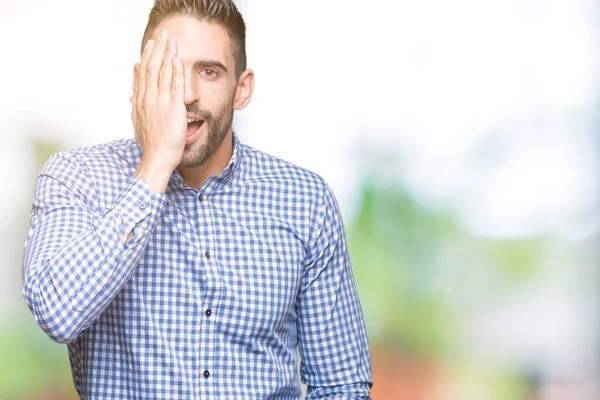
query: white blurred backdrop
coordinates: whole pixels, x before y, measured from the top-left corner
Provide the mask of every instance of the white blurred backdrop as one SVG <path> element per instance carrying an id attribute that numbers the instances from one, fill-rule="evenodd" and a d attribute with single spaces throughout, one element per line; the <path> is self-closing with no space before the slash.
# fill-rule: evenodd
<path id="1" fill-rule="evenodd" d="M 367 180 L 383 185 L 399 181 L 426 207 L 451 209 L 470 235 L 488 240 L 517 240 L 551 236 L 573 243 L 595 243 L 600 231 L 599 114 L 600 16 L 598 3 L 592 0 L 426 0 L 419 1 L 359 0 L 236 1 L 246 20 L 248 64 L 256 72 L 256 91 L 249 108 L 235 115 L 235 128 L 244 142 L 319 173 L 329 182 L 338 198 L 347 225 L 355 218 L 361 206 L 359 192 Z M 32 141 L 55 142 L 60 150 L 133 136 L 130 119 L 131 70 L 139 55 L 140 41 L 152 1 L 0 0 L 0 162 L 5 192 L 0 198 L 0 315 L 24 314 L 20 290 L 21 253 L 35 176 L 38 171 Z M 563 388 L 552 382 L 573 381 L 581 399 L 598 398 L 599 348 L 598 273 L 589 260 L 568 266 L 550 262 L 527 287 L 515 288 L 481 307 L 465 307 L 463 324 L 457 326 L 459 350 L 470 357 L 507 365 L 543 365 L 535 370 L 551 383 L 539 388 L 539 399 L 560 398 Z M 455 390 L 456 397 L 433 394 L 427 398 L 482 398 L 476 386 Z M 597 257 L 596 246 L 589 244 L 581 257 Z M 448 290 L 461 291 L 449 281 Z"/>

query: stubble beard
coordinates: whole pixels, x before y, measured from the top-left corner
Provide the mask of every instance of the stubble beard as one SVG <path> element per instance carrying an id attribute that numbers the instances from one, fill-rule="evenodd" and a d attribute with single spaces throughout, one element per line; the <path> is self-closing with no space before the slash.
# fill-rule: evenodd
<path id="1" fill-rule="evenodd" d="M 199 167 L 204 164 L 219 147 L 223 141 L 232 125 L 233 115 L 233 105 L 226 105 L 223 109 L 216 117 L 208 111 L 200 108 L 196 103 L 186 106 L 187 111 L 202 117 L 205 121 L 207 131 L 205 140 L 201 137 L 196 142 L 185 145 L 182 158 L 179 167 L 184 168 L 194 168 Z"/>

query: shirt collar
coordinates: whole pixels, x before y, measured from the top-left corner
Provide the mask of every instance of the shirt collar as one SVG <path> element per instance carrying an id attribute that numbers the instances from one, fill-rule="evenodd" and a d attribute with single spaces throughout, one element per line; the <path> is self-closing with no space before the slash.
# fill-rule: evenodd
<path id="1" fill-rule="evenodd" d="M 209 186 L 213 187 L 218 182 L 223 184 L 227 184 L 231 182 L 239 168 L 240 163 L 243 156 L 243 147 L 236 133 L 233 131 L 233 151 L 232 156 L 226 167 L 220 174 L 216 176 L 215 182 Z M 190 189 L 190 187 L 184 185 L 183 179 L 178 171 L 174 170 L 170 178 L 169 184 L 172 188 L 181 190 L 186 189 Z"/>
<path id="2" fill-rule="evenodd" d="M 237 134 L 233 131 L 233 154 L 228 164 L 221 174 L 217 176 L 218 179 L 228 183 L 230 183 L 238 171 L 243 157 L 244 149 L 242 144 Z M 133 145 L 130 149 L 130 157 L 126 157 L 133 161 L 132 166 L 136 169 L 141 160 L 142 154 L 142 149 L 140 144 L 135 140 L 133 140 Z M 184 187 L 182 178 L 178 171 L 174 170 L 170 178 L 169 185 L 173 185 L 178 188 L 183 189 Z"/>
<path id="3" fill-rule="evenodd" d="M 229 181 L 234 178 L 239 168 L 243 155 L 243 147 L 236 133 L 233 131 L 233 153 L 231 158 L 227 166 L 224 170 L 220 176 L 224 178 L 228 178 Z"/>

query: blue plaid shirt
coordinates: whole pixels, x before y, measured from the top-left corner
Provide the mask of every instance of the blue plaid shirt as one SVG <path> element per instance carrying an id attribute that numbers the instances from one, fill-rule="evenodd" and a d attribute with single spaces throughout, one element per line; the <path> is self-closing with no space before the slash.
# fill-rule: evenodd
<path id="1" fill-rule="evenodd" d="M 131 139 L 54 154 L 38 176 L 24 256 L 24 297 L 41 328 L 55 341 L 67 344 L 74 382 L 82 399 L 297 399 L 302 396 L 296 369 L 300 350 L 300 378 L 308 385 L 307 398 L 368 399 L 372 381 L 370 359 L 365 327 L 349 261 L 342 222 L 336 201 L 328 185 L 317 175 L 240 143 L 234 134 L 234 155 L 221 175 L 210 177 L 198 191 L 184 184 L 178 172 L 173 173 L 165 193 L 151 193 L 146 182 L 133 176 L 141 157 L 141 147 Z M 133 228 L 134 238 L 123 244 Z"/>

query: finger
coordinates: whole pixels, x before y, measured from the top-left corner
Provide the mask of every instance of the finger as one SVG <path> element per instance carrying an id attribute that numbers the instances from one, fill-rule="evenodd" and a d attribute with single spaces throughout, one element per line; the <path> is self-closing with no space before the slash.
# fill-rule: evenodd
<path id="1" fill-rule="evenodd" d="M 130 101 L 132 105 L 131 112 L 130 116 L 131 116 L 132 123 L 134 130 L 134 135 L 137 141 L 138 139 L 137 119 L 136 100 L 136 96 L 130 96 Z"/>
<path id="2" fill-rule="evenodd" d="M 145 46 L 142 56 L 141 60 L 138 67 L 138 74 L 137 84 L 138 88 L 137 97 L 137 104 L 142 104 L 146 89 L 146 69 L 147 63 L 151 55 L 154 44 L 154 40 L 148 40 Z"/>
<path id="3" fill-rule="evenodd" d="M 166 47 L 165 56 L 162 65 L 158 84 L 159 92 L 168 94 L 172 81 L 172 74 L 173 64 L 172 59 L 175 55 L 175 41 L 173 37 L 169 37 L 166 43 Z"/>
<path id="4" fill-rule="evenodd" d="M 166 30 L 161 32 L 161 33 L 153 48 L 152 53 L 146 67 L 146 93 L 155 93 L 158 88 L 158 80 L 165 53 L 166 41 L 169 33 Z"/>
<path id="5" fill-rule="evenodd" d="M 137 128 L 138 113 L 137 112 L 137 99 L 135 95 L 132 95 L 129 100 L 130 100 L 131 104 L 131 113 L 130 113 L 132 121 L 134 128 Z"/>
<path id="6" fill-rule="evenodd" d="M 138 69 L 139 65 L 137 62 L 134 66 L 133 70 L 132 89 L 132 93 L 133 97 L 136 97 L 138 88 L 137 80 L 138 78 Z"/>
<path id="7" fill-rule="evenodd" d="M 172 84 L 171 89 L 173 94 L 173 98 L 182 102 L 184 101 L 184 82 L 183 67 L 181 61 L 177 56 L 172 58 L 173 69 L 173 73 Z"/>
<path id="8" fill-rule="evenodd" d="M 131 115 L 133 122 L 135 123 L 137 119 L 137 97 L 134 95 L 132 95 L 129 99 L 130 102 L 132 106 Z"/>
<path id="9" fill-rule="evenodd" d="M 134 130 L 136 129 L 137 121 L 137 114 L 135 100 L 135 96 L 130 97 L 130 101 L 132 105 L 132 107 L 130 115 L 132 121 L 133 127 L 134 125 Z"/>
<path id="10" fill-rule="evenodd" d="M 136 111 L 138 83 L 137 85 L 139 64 L 135 63 L 133 71 L 133 91 L 132 95 L 129 100 L 130 100 L 132 106 L 131 111 L 131 118 L 134 129 L 134 132 L 137 139 L 137 109 Z"/>

